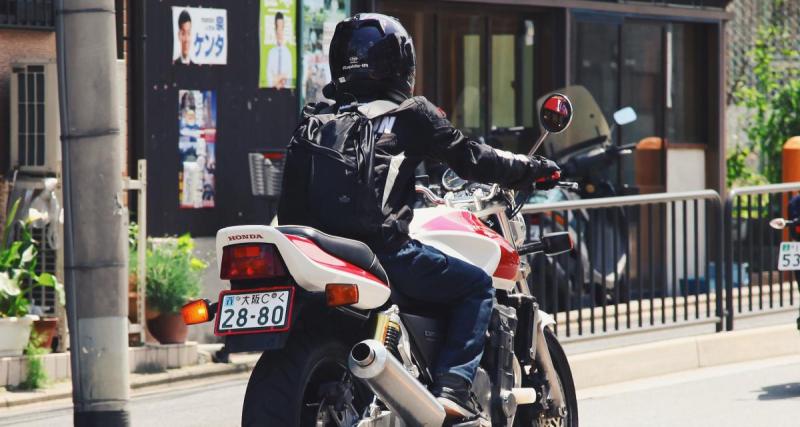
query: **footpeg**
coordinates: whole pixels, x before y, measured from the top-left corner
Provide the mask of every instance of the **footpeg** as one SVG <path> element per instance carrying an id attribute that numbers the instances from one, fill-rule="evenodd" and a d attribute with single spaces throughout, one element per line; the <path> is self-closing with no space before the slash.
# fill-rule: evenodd
<path id="1" fill-rule="evenodd" d="M 523 405 L 536 403 L 538 401 L 538 397 L 536 389 L 532 388 L 512 388 L 511 393 L 514 397 L 516 401 L 517 405 Z"/>

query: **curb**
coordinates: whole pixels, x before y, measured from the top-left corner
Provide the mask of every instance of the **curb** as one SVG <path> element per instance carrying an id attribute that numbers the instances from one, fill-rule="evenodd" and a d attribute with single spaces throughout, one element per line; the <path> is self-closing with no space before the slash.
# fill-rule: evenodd
<path id="1" fill-rule="evenodd" d="M 800 336 L 795 325 L 781 325 L 775 326 L 695 336 L 575 355 L 568 357 L 576 388 L 581 389 L 623 382 L 701 368 L 789 355 L 800 354 Z"/>
<path id="2" fill-rule="evenodd" d="M 132 373 L 130 379 L 130 390 L 139 390 L 147 387 L 178 383 L 199 379 L 204 379 L 247 372 L 253 369 L 259 357 L 237 357 L 241 361 L 225 364 L 208 363 L 159 373 L 147 374 L 140 374 Z M 15 407 L 34 403 L 38 403 L 72 397 L 71 382 L 65 381 L 54 385 L 47 389 L 32 391 L 8 392 L 0 392 L 0 409 Z"/>

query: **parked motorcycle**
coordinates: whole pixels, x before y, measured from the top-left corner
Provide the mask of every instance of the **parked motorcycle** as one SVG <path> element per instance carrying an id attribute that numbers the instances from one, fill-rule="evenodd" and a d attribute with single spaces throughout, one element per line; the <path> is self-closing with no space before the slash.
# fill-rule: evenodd
<path id="1" fill-rule="evenodd" d="M 242 424 L 248 426 L 443 426 L 446 411 L 427 389 L 433 382 L 432 369 L 449 327 L 438 306 L 412 301 L 392 288 L 374 253 L 361 242 L 329 235 L 307 227 L 250 225 L 224 228 L 217 233 L 217 251 L 221 279 L 230 280 L 231 290 L 222 291 L 217 303 L 199 299 L 183 307 L 185 323 L 194 324 L 214 320 L 215 334 L 225 336 L 228 351 L 264 351 L 250 378 L 243 405 Z M 424 185 L 415 187 L 427 204 L 416 210 L 409 232 L 413 238 L 480 267 L 492 276 L 497 295 L 483 358 L 472 386 L 486 421 L 477 420 L 446 425 L 543 426 L 578 426 L 578 410 L 574 384 L 567 359 L 552 329 L 554 317 L 540 310 L 527 285 L 528 265 L 519 257 L 534 253 L 561 254 L 573 248 L 569 233 L 554 233 L 525 244 L 525 226 L 517 210 L 514 192 L 494 185 L 465 182 L 449 170 L 441 183 L 449 190 L 443 198 Z M 569 123 L 541 113 L 547 131 L 561 132 Z M 570 108 L 568 100 L 560 94 L 552 96 Z"/>
<path id="2" fill-rule="evenodd" d="M 530 239 L 538 239 L 542 233 L 558 231 L 569 231 L 573 239 L 580 244 L 580 250 L 573 252 L 569 257 L 547 258 L 543 274 L 531 276 L 532 286 L 536 288 L 536 281 L 543 277 L 545 284 L 558 283 L 558 289 L 545 289 L 546 300 L 542 302 L 549 311 L 557 311 L 566 308 L 567 297 L 571 299 L 571 307 L 579 306 L 582 296 L 587 294 L 593 298 L 598 305 L 606 301 L 612 303 L 624 301 L 628 298 L 628 289 L 622 289 L 627 262 L 626 248 L 628 243 L 627 222 L 624 210 L 615 207 L 614 210 L 579 210 L 566 212 L 566 217 L 559 213 L 533 215 L 528 218 Z M 634 122 L 638 118 L 632 107 L 623 108 L 614 113 L 611 128 L 607 123 L 597 103 L 588 91 L 582 86 L 572 86 L 561 90 L 575 102 L 583 119 L 580 126 L 558 136 L 558 141 L 550 140 L 546 147 L 547 155 L 555 158 L 562 167 L 563 178 L 580 184 L 572 188 L 557 188 L 552 190 L 534 192 L 528 200 L 528 204 L 538 204 L 616 196 L 620 193 L 609 177 L 609 169 L 636 148 L 636 143 L 619 146 L 611 142 L 614 129 Z M 570 289 L 570 284 L 577 280 L 582 286 Z"/>

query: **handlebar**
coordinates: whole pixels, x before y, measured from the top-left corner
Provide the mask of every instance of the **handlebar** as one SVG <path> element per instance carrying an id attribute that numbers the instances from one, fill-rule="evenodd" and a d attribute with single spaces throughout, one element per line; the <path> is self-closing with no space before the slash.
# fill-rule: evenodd
<path id="1" fill-rule="evenodd" d="M 431 202 L 438 205 L 443 205 L 447 202 L 442 198 L 438 196 L 432 191 L 428 188 L 424 186 L 420 185 L 416 185 L 414 190 L 418 193 L 423 194 L 423 196 Z"/>

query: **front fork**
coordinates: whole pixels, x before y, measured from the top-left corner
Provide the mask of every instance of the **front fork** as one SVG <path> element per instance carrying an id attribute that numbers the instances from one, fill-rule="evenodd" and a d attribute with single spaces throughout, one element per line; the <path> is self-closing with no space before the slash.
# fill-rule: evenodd
<path id="1" fill-rule="evenodd" d="M 551 358 L 549 349 L 544 334 L 544 329 L 555 324 L 555 320 L 553 316 L 539 309 L 538 304 L 534 303 L 534 318 L 535 338 L 532 343 L 531 352 L 531 358 L 536 361 L 536 365 L 542 370 L 550 390 L 550 398 L 552 401 L 552 406 L 547 403 L 548 393 L 543 393 L 539 400 L 543 407 L 547 408 L 549 406 L 554 409 L 560 414 L 564 413 L 566 409 L 566 405 L 565 398 L 562 392 L 559 379 Z M 531 273 L 531 269 L 527 262 L 520 263 L 520 274 L 521 280 L 518 281 L 518 291 L 526 295 L 532 296 L 527 280 L 527 276 Z M 800 328 L 800 317 L 797 324 Z"/>
<path id="2" fill-rule="evenodd" d="M 541 324 L 542 321 L 537 311 L 537 330 L 534 351 L 534 358 L 538 367 L 542 370 L 547 383 L 547 388 L 540 401 L 544 407 L 558 415 L 563 417 L 566 412 L 566 404 L 559 378 L 554 366 L 552 360 L 546 339 L 545 340 L 544 328 L 549 327 Z"/>

